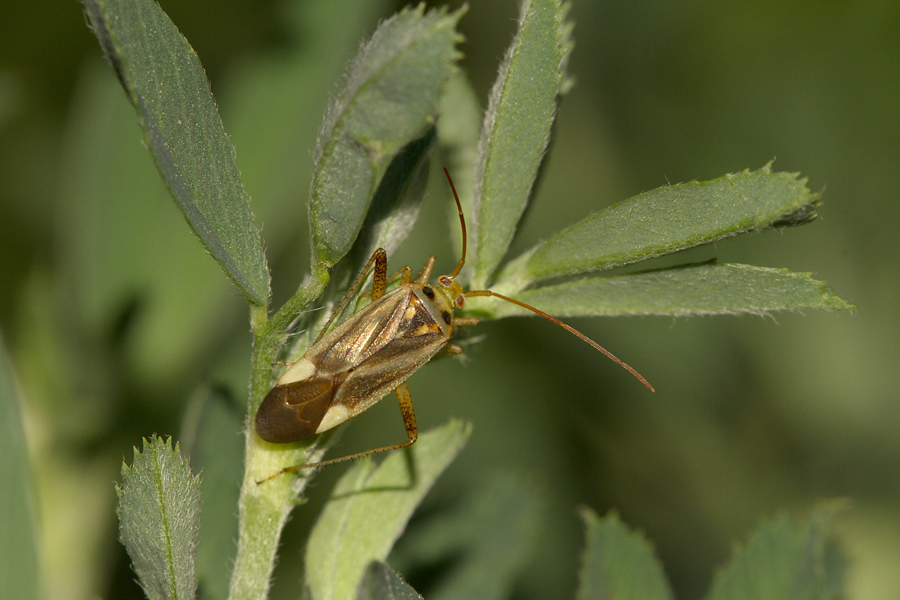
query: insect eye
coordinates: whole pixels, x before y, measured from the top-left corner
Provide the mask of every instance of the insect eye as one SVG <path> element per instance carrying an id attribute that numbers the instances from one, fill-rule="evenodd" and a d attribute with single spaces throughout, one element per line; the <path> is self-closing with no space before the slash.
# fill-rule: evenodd
<path id="1" fill-rule="evenodd" d="M 435 297 L 435 293 L 433 289 L 429 286 L 424 286 L 423 289 L 424 294 L 430 299 L 434 299 Z"/>
<path id="2" fill-rule="evenodd" d="M 456 303 L 458 308 L 462 308 L 464 306 L 465 302 L 465 297 L 463 294 L 459 294 L 456 299 Z"/>
<path id="3" fill-rule="evenodd" d="M 437 279 L 442 285 L 446 287 L 450 287 L 451 286 L 453 281 L 450 277 L 446 276 L 441 276 Z"/>
<path id="4" fill-rule="evenodd" d="M 446 311 L 445 311 L 443 312 L 442 313 L 442 317 L 445 323 L 449 325 L 452 321 L 452 316 L 450 312 Z"/>

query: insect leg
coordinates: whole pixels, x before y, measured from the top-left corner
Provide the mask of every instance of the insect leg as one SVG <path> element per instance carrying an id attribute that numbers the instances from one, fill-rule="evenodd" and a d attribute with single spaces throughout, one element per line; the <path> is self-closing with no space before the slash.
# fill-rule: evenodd
<path id="1" fill-rule="evenodd" d="M 382 273 L 386 273 L 387 257 L 386 252 L 381 248 L 377 248 L 345 295 L 332 313 L 328 321 L 322 329 L 316 339 L 314 344 L 320 340 L 328 330 L 330 326 L 335 319 L 343 310 L 349 300 L 364 281 L 374 263 L 377 276 L 380 267 Z"/>
<path id="2" fill-rule="evenodd" d="M 452 320 L 452 327 L 461 326 L 467 326 L 476 325 L 480 323 L 481 319 L 477 317 L 454 317 Z"/>
<path id="3" fill-rule="evenodd" d="M 309 464 L 287 467 L 264 479 L 257 481 L 258 485 L 287 473 L 312 468 L 316 468 L 372 455 L 378 453 L 386 452 L 410 446 L 417 441 L 417 426 L 410 394 L 406 384 L 402 383 L 395 389 L 408 438 L 408 440 L 404 442 L 375 448 L 331 459 Z"/>
<path id="4" fill-rule="evenodd" d="M 409 266 L 404 266 L 386 278 L 384 284 L 385 291 L 389 285 L 399 278 L 400 280 L 400 285 L 406 285 L 411 279 L 411 270 Z M 377 296 L 373 295 L 375 291 L 373 282 L 373 289 L 360 295 L 360 299 L 370 295 L 372 300 L 377 300 L 384 292 Z"/>
<path id="5" fill-rule="evenodd" d="M 374 272 L 371 292 L 372 302 L 383 296 L 385 292 L 387 275 L 387 256 L 384 250 L 379 248 L 374 255 L 376 259 L 374 266 Z"/>
<path id="6" fill-rule="evenodd" d="M 379 447 L 324 461 L 298 468 L 304 468 L 316 466 L 322 466 L 339 462 L 360 458 L 378 453 L 386 452 L 410 446 L 416 442 L 417 438 L 417 426 L 410 394 L 405 382 L 399 385 L 395 390 L 398 400 L 401 413 L 408 438 L 406 442 L 398 443 Z"/>
<path id="7" fill-rule="evenodd" d="M 408 438 L 407 442 L 384 448 L 381 450 L 389 450 L 393 448 L 409 447 L 417 441 L 417 427 L 411 396 L 405 381 L 395 390 Z"/>
<path id="8" fill-rule="evenodd" d="M 393 282 L 399 278 L 400 280 L 400 285 L 404 285 L 410 282 L 411 278 L 411 269 L 409 266 L 405 266 L 400 269 L 394 273 L 387 279 L 386 284 L 389 285 Z"/>
<path id="9" fill-rule="evenodd" d="M 404 285 L 410 282 L 411 276 L 411 270 L 409 266 L 405 266 L 386 278 L 386 290 L 395 280 L 400 279 L 400 286 Z M 366 303 L 373 301 L 371 288 L 370 290 L 364 293 L 360 294 L 356 300 L 357 311 L 363 306 L 362 301 L 367 298 L 369 299 Z"/>
<path id="10" fill-rule="evenodd" d="M 415 279 L 416 282 L 424 284 L 428 282 L 436 260 L 434 256 L 430 256 L 423 267 L 417 275 Z"/>

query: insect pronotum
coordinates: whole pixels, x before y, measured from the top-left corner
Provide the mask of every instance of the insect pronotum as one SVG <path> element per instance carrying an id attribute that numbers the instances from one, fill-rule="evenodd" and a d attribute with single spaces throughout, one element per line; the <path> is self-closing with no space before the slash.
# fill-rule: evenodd
<path id="1" fill-rule="evenodd" d="M 465 220 L 455 187 L 445 166 L 445 172 L 456 202 L 462 231 L 462 255 L 451 274 L 438 277 L 436 285 L 428 283 L 436 258 L 430 256 L 414 280 L 408 265 L 387 278 L 387 254 L 382 248 L 376 250 L 334 312 L 318 337 L 303 357 L 290 365 L 261 403 L 255 417 L 255 429 L 261 439 L 274 443 L 296 442 L 330 429 L 361 413 L 392 391 L 396 393 L 408 439 L 404 442 L 383 446 L 319 462 L 288 467 L 258 482 L 262 483 L 288 472 L 327 465 L 409 446 L 417 440 L 417 427 L 406 379 L 440 351 L 458 355 L 463 349 L 450 342 L 454 327 L 478 324 L 479 318 L 454 317 L 454 311 L 462 307 L 468 297 L 492 296 L 525 308 L 567 330 L 627 370 L 652 391 L 652 386 L 631 367 L 579 331 L 532 306 L 489 290 L 464 291 L 455 280 L 465 263 L 467 243 Z M 329 327 L 374 267 L 370 303 L 329 331 Z M 386 286 L 400 277 L 400 285 L 386 293 Z"/>

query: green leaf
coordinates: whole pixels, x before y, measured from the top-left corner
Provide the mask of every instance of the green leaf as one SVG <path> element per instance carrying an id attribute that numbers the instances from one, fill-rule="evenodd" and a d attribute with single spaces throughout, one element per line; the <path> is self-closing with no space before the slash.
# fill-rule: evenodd
<path id="1" fill-rule="evenodd" d="M 628 530 L 615 513 L 600 518 L 590 509 L 584 508 L 581 513 L 586 525 L 586 545 L 579 574 L 579 588 L 576 596 L 577 600 L 607 600 L 611 598 L 618 600 L 664 600 L 674 598 L 661 565 L 656 557 L 650 544 L 642 535 Z"/>
<path id="2" fill-rule="evenodd" d="M 94 65 L 82 74 L 74 99 L 60 165 L 60 198 L 56 213 L 59 254 L 70 324 L 92 339 L 102 339 L 126 324 L 128 342 L 119 356 L 120 366 L 146 385 L 167 387 L 209 356 L 209 337 L 223 334 L 247 305 L 215 262 L 207 256 L 177 210 L 135 127 L 133 109 L 124 99 L 121 88 L 103 65 Z"/>
<path id="3" fill-rule="evenodd" d="M 225 133 L 204 71 L 193 49 L 157 4 L 151 0 L 84 0 L 91 27 L 137 112 L 146 142 L 169 189 L 196 235 L 248 299 L 256 305 L 264 306 L 268 300 L 269 277 L 261 241 L 233 157 L 234 151 Z"/>
<path id="4" fill-rule="evenodd" d="M 337 484 L 330 500 L 321 514 L 310 536 L 306 551 L 307 582 L 314 600 L 341 600 L 354 598 L 366 568 L 372 560 L 384 561 L 415 509 L 441 472 L 449 465 L 467 441 L 471 427 L 462 421 L 453 421 L 424 435 L 409 449 L 392 453 L 378 466 L 370 459 L 361 460 L 352 466 Z"/>
<path id="5" fill-rule="evenodd" d="M 401 576 L 383 562 L 377 561 L 372 561 L 366 571 L 360 586 L 357 600 L 424 600 L 419 593 L 403 580 Z"/>
<path id="6" fill-rule="evenodd" d="M 278 4 L 279 42 L 265 51 L 242 56 L 239 61 L 230 61 L 217 92 L 223 118 L 228 124 L 229 137 L 239 151 L 236 159 L 246 189 L 252 190 L 254 198 L 265 199 L 253 205 L 257 222 L 263 224 L 266 250 L 270 257 L 280 254 L 286 245 L 295 245 L 300 230 L 307 230 L 305 200 L 299 192 L 309 189 L 312 173 L 308 167 L 310 150 L 315 147 L 323 110 L 334 91 L 335 84 L 345 70 L 348 58 L 358 51 L 361 38 L 370 33 L 374 23 L 391 9 L 385 0 L 342 0 L 339 11 L 330 0 L 315 0 L 308 2 L 283 2 Z"/>
<path id="7" fill-rule="evenodd" d="M 314 156 L 314 169 L 309 205 L 313 255 L 312 270 L 319 272 L 336 264 L 349 250 L 361 227 L 369 204 L 394 154 L 411 141 L 421 136 L 432 123 L 443 85 L 454 71 L 458 55 L 454 45 L 461 39 L 454 29 L 462 11 L 449 14 L 444 10 L 425 11 L 422 5 L 416 8 L 406 9 L 382 23 L 351 64 L 325 117 Z"/>
<path id="8" fill-rule="evenodd" d="M 196 590 L 195 557 L 199 533 L 199 477 L 192 476 L 187 461 L 182 459 L 178 445 L 173 450 L 171 438 L 164 440 L 154 435 L 149 441 L 145 439 L 142 452 L 135 449 L 134 466 L 122 465 L 123 483 L 117 487 L 120 539 L 127 549 L 140 583 L 149 599 L 187 600 L 193 598 Z"/>
<path id="9" fill-rule="evenodd" d="M 798 600 L 829 600 L 841 597 L 845 562 L 835 546 L 826 538 L 825 528 L 840 505 L 827 503 L 814 510 L 813 516 L 801 527 L 795 528 L 786 516 L 762 525 L 753 534 L 745 546 L 737 551 L 729 564 L 717 574 L 707 600 L 779 600 L 787 598 Z"/>
<path id="10" fill-rule="evenodd" d="M 369 209 L 358 239 L 354 246 L 355 262 L 355 273 L 359 272 L 377 248 L 384 248 L 390 257 L 409 234 L 416 222 L 427 187 L 431 152 L 436 138 L 436 132 L 432 127 L 424 137 L 409 144 L 397 154 L 384 176 Z"/>
<path id="11" fill-rule="evenodd" d="M 38 565 L 36 543 L 36 509 L 27 449 L 13 370 L 1 335 L 0 338 L 0 482 L 0 585 L 0 598 L 13 598 L 25 600 L 35 600 L 39 597 L 38 588 Z"/>
<path id="12" fill-rule="evenodd" d="M 806 181 L 796 174 L 771 172 L 769 164 L 759 170 L 726 175 L 716 180 L 667 186 L 643 193 L 593 215 L 565 229 L 535 247 L 511 263 L 500 276 L 498 286 L 513 293 L 536 281 L 615 267 L 701 245 L 734 235 L 768 228 L 802 224 L 815 219 L 818 196 L 807 188 Z"/>
<path id="13" fill-rule="evenodd" d="M 473 215 L 472 209 L 475 166 L 477 159 L 477 147 L 484 115 L 477 94 L 465 73 L 458 73 L 447 82 L 439 106 L 438 134 L 443 163 L 448 168 L 461 202 L 465 216 Z M 456 208 L 451 196 L 449 185 L 445 189 L 447 211 L 456 244 L 457 255 L 461 248 L 461 236 Z"/>
<path id="14" fill-rule="evenodd" d="M 200 484 L 201 489 L 200 536 L 197 552 L 197 574 L 204 597 L 210 600 L 225 600 L 228 595 L 228 585 L 236 551 L 235 541 L 238 537 L 238 522 L 235 508 L 238 504 L 242 474 L 244 443 L 241 433 L 244 428 L 244 413 L 237 403 L 222 389 L 200 389 L 190 402 L 180 438 L 183 451 L 189 456 L 192 470 L 203 474 Z"/>
<path id="15" fill-rule="evenodd" d="M 295 478 L 288 476 L 280 476 L 261 485 L 256 483 L 288 466 L 318 462 L 329 444 L 320 437 L 329 436 L 328 432 L 295 448 L 288 447 L 275 449 L 272 445 L 266 445 L 249 429 L 246 436 L 245 468 L 239 503 L 239 522 L 238 547 L 231 576 L 230 598 L 236 600 L 246 598 L 267 599 L 281 534 L 290 514 L 312 478 L 312 474 L 308 471 Z M 261 395 L 253 395 L 261 399 Z"/>
<path id="16" fill-rule="evenodd" d="M 569 5 L 558 0 L 532 0 L 523 2 L 518 31 L 501 65 L 498 77 L 491 92 L 480 141 L 476 166 L 472 228 L 473 287 L 483 289 L 503 258 L 513 238 L 519 221 L 529 201 L 538 172 L 548 147 L 559 96 L 569 84 L 566 75 L 567 59 L 572 46 L 570 25 L 565 19 Z"/>
<path id="17" fill-rule="evenodd" d="M 527 290 L 516 295 L 518 299 L 560 317 L 630 315 L 662 315 L 675 316 L 748 313 L 761 314 L 771 311 L 808 308 L 828 310 L 856 310 L 852 306 L 831 293 L 824 282 L 813 280 L 810 273 L 797 273 L 784 269 L 767 268 L 738 264 L 703 263 L 612 277 L 595 277 Z M 534 314 L 507 302 L 481 303 L 494 319 L 509 316 L 526 316 Z"/>
<path id="18" fill-rule="evenodd" d="M 427 569 L 431 565 L 448 565 L 438 580 L 429 581 L 428 600 L 450 600 L 460 598 L 477 598 L 481 600 L 502 600 L 511 596 L 517 579 L 538 544 L 538 530 L 545 506 L 541 491 L 533 482 L 502 472 L 451 512 L 442 511 L 425 522 L 421 522 L 401 540 L 391 562 L 402 571 L 405 564 L 410 568 Z"/>

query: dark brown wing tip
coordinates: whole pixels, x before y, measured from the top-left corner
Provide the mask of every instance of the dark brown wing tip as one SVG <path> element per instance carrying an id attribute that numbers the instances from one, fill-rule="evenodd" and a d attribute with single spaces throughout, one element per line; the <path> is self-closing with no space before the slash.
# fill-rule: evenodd
<path id="1" fill-rule="evenodd" d="M 257 435 L 265 441 L 272 443 L 288 443 L 302 441 L 315 433 L 330 405 L 333 394 L 334 386 L 330 378 L 319 378 L 275 386 L 266 396 L 257 410 L 254 424 Z"/>

